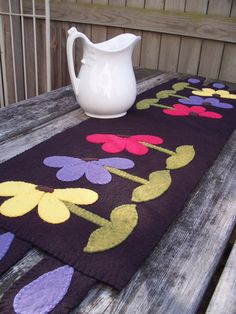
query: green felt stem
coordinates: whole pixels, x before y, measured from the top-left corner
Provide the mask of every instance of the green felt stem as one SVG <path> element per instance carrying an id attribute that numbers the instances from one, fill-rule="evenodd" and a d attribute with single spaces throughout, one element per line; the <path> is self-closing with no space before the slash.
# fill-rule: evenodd
<path id="1" fill-rule="evenodd" d="M 176 94 L 174 95 L 170 95 L 168 96 L 173 97 L 185 99 L 189 100 L 189 98 L 181 95 Z"/>
<path id="2" fill-rule="evenodd" d="M 139 142 L 141 143 L 147 147 L 151 148 L 160 152 L 163 152 L 164 153 L 172 156 L 176 154 L 176 153 L 168 149 L 158 146 L 148 143 L 144 142 Z"/>
<path id="3" fill-rule="evenodd" d="M 173 107 L 172 107 L 160 104 L 152 104 L 151 106 L 162 108 L 175 110 L 174 109 Z"/>
<path id="4" fill-rule="evenodd" d="M 86 220 L 91 222 L 102 227 L 103 226 L 110 222 L 110 221 L 103 218 L 82 208 L 76 205 L 72 204 L 72 206 L 68 206 L 68 209 L 74 214 L 85 219 Z"/>
<path id="5" fill-rule="evenodd" d="M 106 166 L 105 168 L 110 172 L 118 176 L 122 177 L 131 181 L 136 182 L 141 184 L 145 184 L 149 183 L 149 181 L 140 177 L 136 176 L 133 175 L 119 169 L 114 168 L 112 167 Z"/>
<path id="6" fill-rule="evenodd" d="M 200 89 L 194 87 L 188 86 L 185 87 L 185 88 L 193 90 L 200 91 Z"/>

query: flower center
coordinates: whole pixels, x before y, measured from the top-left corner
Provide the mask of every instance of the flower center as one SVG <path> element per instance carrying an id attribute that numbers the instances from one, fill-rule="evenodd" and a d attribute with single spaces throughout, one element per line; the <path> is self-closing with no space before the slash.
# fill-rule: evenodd
<path id="1" fill-rule="evenodd" d="M 208 102 L 203 102 L 202 105 L 208 106 L 212 106 L 212 103 Z"/>
<path id="2" fill-rule="evenodd" d="M 192 116 L 197 116 L 200 115 L 196 112 L 190 112 L 189 115 Z"/>
<path id="3" fill-rule="evenodd" d="M 220 94 L 215 93 L 211 95 L 214 97 L 219 98 L 220 98 Z"/>
<path id="4" fill-rule="evenodd" d="M 36 188 L 37 190 L 42 191 L 48 193 L 53 193 L 54 191 L 54 189 L 50 187 L 41 185 L 37 185 Z"/>

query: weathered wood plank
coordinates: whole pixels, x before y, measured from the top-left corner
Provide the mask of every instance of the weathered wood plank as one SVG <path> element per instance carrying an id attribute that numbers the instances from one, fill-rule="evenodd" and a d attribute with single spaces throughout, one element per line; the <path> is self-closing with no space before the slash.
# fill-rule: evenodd
<path id="1" fill-rule="evenodd" d="M 33 249 L 27 253 L 23 259 L 22 259 L 17 263 L 6 273 L 0 278 L 0 299 L 1 299 L 6 290 L 17 280 L 30 270 L 30 269 L 38 263 L 39 263 L 42 258 L 43 258 L 43 254 L 37 250 Z"/>
<path id="2" fill-rule="evenodd" d="M 158 67 L 160 70 L 171 71 L 177 71 L 178 65 L 179 56 L 181 41 L 181 37 L 179 36 L 162 34 L 160 52 L 159 63 Z M 185 1 L 166 0 L 164 10 L 167 11 L 175 11 L 182 12 L 184 11 Z"/>
<path id="3" fill-rule="evenodd" d="M 236 288 L 236 245 L 235 243 L 228 259 L 214 293 L 206 312 L 208 314 L 236 314 L 236 300 L 235 296 Z"/>
<path id="4" fill-rule="evenodd" d="M 114 37 L 120 34 L 124 33 L 124 28 L 120 27 L 108 27 L 107 32 L 107 38 L 109 39 Z M 126 0 L 109 0 L 109 5 L 114 5 L 118 6 L 125 7 L 126 3 Z"/>
<path id="5" fill-rule="evenodd" d="M 51 65 L 51 81 L 52 89 L 56 89 L 62 86 L 62 52 L 61 48 L 62 44 L 62 32 L 61 23 L 57 21 L 53 21 L 50 23 L 51 33 L 51 60 L 53 60 L 52 64 Z"/>
<path id="6" fill-rule="evenodd" d="M 140 66 L 144 68 L 150 68 L 155 69 L 158 67 L 158 63 L 160 47 L 161 35 L 160 33 L 150 32 L 146 32 L 144 31 L 142 36 L 141 51 L 141 55 Z M 150 0 L 145 2 L 145 8 L 148 9 L 153 9 L 162 10 L 164 7 L 164 1 L 162 0 Z"/>
<path id="7" fill-rule="evenodd" d="M 4 43 L 3 47 L 1 47 L 2 52 L 1 53 L 2 63 L 4 63 L 5 69 L 5 87 L 4 85 L 5 93 L 5 105 L 7 105 L 16 102 L 15 98 L 14 79 L 13 66 L 12 59 L 13 61 L 12 50 L 11 38 L 10 27 L 10 20 L 8 16 L 0 16 L 0 23 L 1 23 L 0 27 L 1 35 L 3 39 Z M 8 2 L 4 1 L 0 1 L 0 10 L 4 12 L 9 12 L 9 7 Z"/>
<path id="8" fill-rule="evenodd" d="M 236 53 L 236 45 L 232 44 L 226 43 L 224 49 L 222 62 L 220 72 L 219 78 L 223 80 L 228 80 L 234 82 L 236 82 L 236 57 L 235 59 Z M 236 3 L 234 0 L 231 12 L 231 17 L 235 17 L 236 19 Z"/>
<path id="9" fill-rule="evenodd" d="M 207 16 L 199 14 L 194 14 L 177 12 L 163 12 L 156 10 L 145 9 L 103 5 L 91 5 L 78 3 L 77 5 L 61 3 L 59 4 L 51 1 L 51 19 L 53 20 L 73 22 L 79 22 L 87 24 L 93 24 L 105 26 L 121 27 L 145 31 L 160 32 L 170 34 L 181 35 L 190 37 L 203 38 L 222 41 L 236 43 L 236 27 L 235 18 L 225 18 L 214 16 Z M 26 12 L 27 11 L 29 0 L 25 0 L 24 3 Z"/>
<path id="10" fill-rule="evenodd" d="M 198 74 L 210 78 L 217 78 L 219 75 L 223 53 L 224 47 L 224 43 L 217 42 L 206 40 L 204 40 L 202 44 L 201 56 L 200 61 L 199 70 Z M 219 16 L 228 17 L 230 14 L 232 0 L 224 0 L 220 1 L 216 0 L 209 0 L 209 5 L 207 13 L 215 16 Z"/>
<path id="11" fill-rule="evenodd" d="M 136 67 L 138 67 L 140 66 L 141 50 L 141 41 L 139 41 L 136 46 L 133 53 L 132 58 L 133 65 Z M 144 0 L 127 0 L 126 3 L 126 7 L 129 8 L 144 8 L 145 3 Z M 139 36 L 142 38 L 142 31 L 136 30 L 130 30 L 128 29 L 124 31 L 128 33 L 133 33 L 134 35 Z"/>
<path id="12" fill-rule="evenodd" d="M 106 41 L 107 37 L 107 28 L 106 26 L 102 26 L 92 25 L 91 35 L 92 41 L 92 42 L 96 43 L 100 43 L 101 42 Z M 94 0 L 90 2 L 94 4 L 95 5 L 106 5 L 108 4 L 108 0 Z"/>
<path id="13" fill-rule="evenodd" d="M 200 57 L 202 41 L 201 39 L 185 37 L 183 37 L 181 43 L 180 53 L 179 57 L 178 66 L 178 71 L 183 73 L 196 74 L 197 74 L 200 60 L 199 61 Z M 185 12 L 198 13 L 206 14 L 208 3 L 208 0 L 202 0 L 198 1 L 192 0 L 187 0 L 186 3 Z"/>
<path id="14" fill-rule="evenodd" d="M 71 87 L 66 87 L 52 92 L 35 97 L 31 99 L 14 104 L 1 110 L 0 119 L 0 142 L 4 141 L 5 139 L 19 134 L 27 131 L 39 125 L 44 123 L 73 110 L 79 107 L 76 101 Z"/>
<path id="15" fill-rule="evenodd" d="M 38 84 L 39 94 L 45 93 L 47 91 L 47 87 L 46 68 L 46 44 L 45 25 L 45 21 L 43 20 L 37 20 L 36 26 L 37 32 L 36 30 L 37 38 L 37 42 L 38 68 Z"/>
<path id="16" fill-rule="evenodd" d="M 23 65 L 23 54 L 22 45 L 21 28 L 21 24 L 20 17 L 18 16 L 12 16 L 12 24 L 14 48 L 15 65 L 16 77 L 17 100 L 18 101 L 25 99 L 24 90 L 24 86 Z M 20 8 L 19 1 L 17 0 L 12 0 L 11 3 L 12 12 L 14 13 L 18 13 L 20 12 Z M 8 50 L 8 52 L 10 48 L 9 46 Z"/>

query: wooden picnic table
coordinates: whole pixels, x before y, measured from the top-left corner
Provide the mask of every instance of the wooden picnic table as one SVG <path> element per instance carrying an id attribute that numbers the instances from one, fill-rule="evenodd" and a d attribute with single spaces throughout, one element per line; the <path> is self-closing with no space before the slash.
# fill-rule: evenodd
<path id="1" fill-rule="evenodd" d="M 171 225 L 151 255 L 132 279 L 125 289 L 119 293 L 113 289 L 103 284 L 96 285 L 88 294 L 82 303 L 71 313 L 94 313 L 98 314 L 107 313 L 125 313 L 129 314 L 142 313 L 169 313 L 179 314 L 200 312 L 212 278 L 228 245 L 229 239 L 236 223 L 236 202 L 235 198 L 236 174 L 236 133 L 235 131 L 211 168 L 203 177 L 175 222 Z M 87 119 L 82 110 L 76 102 L 71 86 L 67 86 L 9 106 L 0 111 L 0 163 L 34 146 L 58 133 Z M 234 247 L 207 310 L 207 313 L 236 313 L 235 289 L 236 275 L 236 248 Z M 13 282 L 18 279 L 42 259 L 43 253 L 35 248 L 27 253 L 25 257 L 0 278 L 0 298 Z M 161 73 L 157 71 L 141 70 L 136 71 L 138 85 L 138 94 L 154 86 L 159 85 L 173 78 L 186 78 L 186 76 L 175 73 Z M 231 84 L 230 89 L 236 89 L 236 84 Z"/>

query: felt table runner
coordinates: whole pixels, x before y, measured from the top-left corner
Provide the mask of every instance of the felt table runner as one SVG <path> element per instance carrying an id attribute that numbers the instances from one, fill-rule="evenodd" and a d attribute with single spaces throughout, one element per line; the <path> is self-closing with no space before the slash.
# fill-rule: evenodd
<path id="1" fill-rule="evenodd" d="M 235 128 L 236 114 L 236 94 L 228 91 L 226 86 L 218 82 L 205 87 L 203 78 L 191 78 L 185 81 L 173 80 L 149 90 L 140 95 L 126 116 L 110 120 L 90 119 L 53 137 L 46 141 L 0 165 L 0 226 L 7 232 L 12 232 L 18 237 L 44 250 L 47 254 L 77 271 L 83 276 L 104 282 L 118 289 L 124 287 L 156 245 L 167 228 L 174 220 L 202 176 L 212 164 Z"/>

